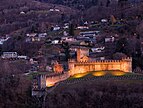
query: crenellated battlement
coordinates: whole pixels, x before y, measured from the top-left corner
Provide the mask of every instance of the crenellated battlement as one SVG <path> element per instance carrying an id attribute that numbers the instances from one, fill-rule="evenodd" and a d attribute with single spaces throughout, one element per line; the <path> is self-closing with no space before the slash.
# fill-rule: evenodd
<path id="1" fill-rule="evenodd" d="M 127 57 L 125 58 L 121 59 L 124 60 L 132 61 L 132 57 Z"/>
<path id="2" fill-rule="evenodd" d="M 81 64 L 85 64 L 90 63 L 88 64 L 93 63 L 112 63 L 110 62 L 115 63 L 117 63 L 127 61 L 132 61 L 132 58 L 130 57 L 126 57 L 128 58 L 124 58 L 121 60 L 99 60 L 91 61 L 93 60 L 85 61 L 84 60 L 82 61 L 77 62 L 73 59 L 69 59 L 69 63 L 75 63 L 78 64 L 76 63 Z"/>
<path id="3" fill-rule="evenodd" d="M 110 62 L 115 63 L 117 63 L 127 61 L 132 61 L 132 58 L 130 57 L 126 57 L 128 58 L 124 58 L 121 60 L 99 60 L 91 61 L 93 60 L 85 61 L 81 61 L 77 62 L 73 59 L 70 59 L 69 62 L 70 64 L 71 62 L 74 63 L 78 64 L 76 63 L 81 64 L 94 63 L 112 63 Z"/>
<path id="4" fill-rule="evenodd" d="M 75 59 L 69 59 L 68 62 L 76 62 Z"/>

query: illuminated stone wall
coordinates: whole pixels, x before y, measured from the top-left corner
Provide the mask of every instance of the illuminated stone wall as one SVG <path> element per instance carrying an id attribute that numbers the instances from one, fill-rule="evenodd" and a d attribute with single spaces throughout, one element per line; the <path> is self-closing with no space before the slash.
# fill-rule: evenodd
<path id="1" fill-rule="evenodd" d="M 57 83 L 61 81 L 65 80 L 71 76 L 79 73 L 84 73 L 93 71 L 97 71 L 112 70 L 118 70 L 126 72 L 132 72 L 132 58 L 127 58 L 120 60 L 105 60 L 91 61 L 89 57 L 88 59 L 89 53 L 89 49 L 85 48 L 78 48 L 77 51 L 77 59 L 75 60 L 69 60 L 68 64 L 69 66 L 69 71 L 67 72 L 61 73 L 63 74 L 56 75 L 46 76 L 46 78 L 44 77 L 46 79 L 41 80 L 41 81 L 43 85 L 44 86 L 48 87 L 52 86 Z M 57 64 L 56 63 L 54 70 L 54 71 L 59 73 L 63 71 L 63 69 L 61 65 Z"/>
<path id="2" fill-rule="evenodd" d="M 69 60 L 69 71 L 62 74 L 56 75 L 57 74 L 53 75 L 44 77 L 44 78 L 41 83 L 43 87 L 44 86 L 48 87 L 52 86 L 61 81 L 65 80 L 71 76 L 79 73 L 84 73 L 94 71 L 110 70 L 118 70 L 126 72 L 132 72 L 132 58 L 124 58 L 126 59 L 118 60 L 101 60 L 92 62 L 90 61 L 77 62 L 76 60 Z"/>
<path id="3" fill-rule="evenodd" d="M 46 79 L 46 87 L 50 87 L 61 81 L 65 80 L 70 77 L 68 72 L 65 72 L 65 73 L 58 75 L 47 76 Z"/>
<path id="4" fill-rule="evenodd" d="M 58 63 L 54 64 L 53 69 L 55 73 L 62 73 L 63 71 L 63 66 L 64 65 Z"/>
<path id="5" fill-rule="evenodd" d="M 72 75 L 79 73 L 82 73 L 94 71 L 110 70 L 118 70 L 126 72 L 132 72 L 132 58 L 124 58 L 126 59 L 118 60 L 102 60 L 91 62 L 92 61 L 84 62 L 78 62 L 71 60 L 69 60 L 69 74 Z"/>

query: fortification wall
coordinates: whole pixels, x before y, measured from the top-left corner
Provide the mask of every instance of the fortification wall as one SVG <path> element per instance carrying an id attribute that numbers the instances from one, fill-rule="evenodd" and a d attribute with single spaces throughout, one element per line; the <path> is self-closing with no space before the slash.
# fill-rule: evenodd
<path id="1" fill-rule="evenodd" d="M 49 87 L 53 85 L 58 82 L 65 80 L 70 77 L 69 73 L 67 72 L 66 72 L 62 74 L 57 76 L 50 76 L 46 77 L 46 87 Z"/>
<path id="2" fill-rule="evenodd" d="M 80 62 L 76 62 L 72 60 L 69 61 L 69 67 L 70 69 L 69 74 L 72 75 L 79 73 L 83 73 L 91 71 L 95 71 L 108 70 L 118 70 L 126 72 L 132 72 L 132 58 L 124 58 L 126 59 L 118 60 L 100 60 L 96 61 Z"/>
<path id="3" fill-rule="evenodd" d="M 53 86 L 55 83 L 65 80 L 71 76 L 75 74 L 88 72 L 93 71 L 111 70 L 120 70 L 126 72 L 132 72 L 132 58 L 124 58 L 126 59 L 118 60 L 103 60 L 83 62 L 78 62 L 74 60 L 69 60 L 69 71 L 62 74 L 56 75 L 49 75 L 51 76 L 47 75 L 46 77 L 43 76 L 41 80 L 42 81 L 43 81 L 42 85 L 48 87 Z"/>

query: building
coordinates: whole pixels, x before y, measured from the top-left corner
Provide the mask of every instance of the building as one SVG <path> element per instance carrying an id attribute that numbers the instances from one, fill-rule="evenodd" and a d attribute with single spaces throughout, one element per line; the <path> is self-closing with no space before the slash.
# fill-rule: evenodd
<path id="1" fill-rule="evenodd" d="M 77 60 L 69 60 L 69 74 L 72 75 L 80 73 L 82 73 L 94 71 L 109 70 L 118 70 L 126 72 L 132 72 L 132 58 L 125 58 L 121 60 L 93 60 L 87 56 L 89 56 L 89 50 L 85 48 L 79 48 L 77 51 Z"/>
<path id="2" fill-rule="evenodd" d="M 87 31 L 85 32 L 80 32 L 80 34 L 78 35 L 85 36 L 95 36 L 99 34 L 101 32 L 99 31 Z"/>
<path id="3" fill-rule="evenodd" d="M 5 37 L 1 37 L 0 40 L 0 45 L 4 45 L 2 44 L 7 41 L 7 40 L 11 38 L 8 36 Z"/>
<path id="4" fill-rule="evenodd" d="M 117 70 L 125 72 L 132 72 L 132 58 L 124 58 L 121 60 L 96 60 L 89 57 L 89 49 L 85 47 L 80 48 L 80 46 L 77 50 L 77 58 L 76 60 L 74 59 L 69 60 L 68 65 L 69 65 L 68 68 L 69 66 L 69 71 L 60 73 L 60 74 L 55 73 L 55 75 L 49 75 L 51 76 L 45 75 L 46 79 L 47 80 L 43 79 L 42 81 L 45 81 L 41 83 L 42 85 L 44 82 L 44 87 L 41 85 L 42 87 L 41 88 L 45 88 L 51 86 L 52 86 L 57 83 L 61 81 L 65 80 L 71 76 L 75 75 L 76 74 L 89 72 L 94 71 L 102 71 L 115 70 L 115 71 Z M 61 65 L 57 65 L 55 69 L 55 71 L 59 70 L 61 67 Z M 43 75 L 42 76 L 43 78 Z"/>
<path id="5" fill-rule="evenodd" d="M 2 56 L 0 56 L 4 59 L 12 59 L 10 58 L 14 59 L 18 57 L 18 56 L 17 52 L 3 52 Z"/>
<path id="6" fill-rule="evenodd" d="M 113 42 L 115 41 L 115 38 L 112 36 L 110 37 L 106 37 L 105 39 L 105 43 L 110 42 L 108 43 Z"/>
<path id="7" fill-rule="evenodd" d="M 36 33 L 32 33 L 30 34 L 26 34 L 26 36 L 27 36 L 25 41 L 28 42 L 37 42 L 44 41 L 46 39 L 47 33 L 38 33 L 40 34 Z"/>

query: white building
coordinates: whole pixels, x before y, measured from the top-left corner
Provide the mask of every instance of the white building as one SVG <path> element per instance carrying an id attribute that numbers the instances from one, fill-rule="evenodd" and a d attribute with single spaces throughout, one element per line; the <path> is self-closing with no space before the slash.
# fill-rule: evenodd
<path id="1" fill-rule="evenodd" d="M 60 10 L 58 9 L 52 9 L 54 8 L 48 10 L 51 12 L 60 12 Z"/>
<path id="2" fill-rule="evenodd" d="M 82 30 L 85 29 L 89 29 L 89 27 L 85 26 L 79 26 L 76 28 Z"/>
<path id="3" fill-rule="evenodd" d="M 115 39 L 112 35 L 111 37 L 107 37 L 105 38 L 105 42 L 114 42 L 115 40 Z"/>
<path id="4" fill-rule="evenodd" d="M 53 31 L 57 31 L 61 29 L 59 26 L 55 26 L 54 28 L 53 26 Z"/>
<path id="5" fill-rule="evenodd" d="M 1 57 L 4 59 L 17 58 L 18 56 L 17 52 L 3 52 L 3 55 Z"/>
<path id="6" fill-rule="evenodd" d="M 9 39 L 11 37 L 4 37 L 0 38 L 0 45 L 1 45 Z"/>

